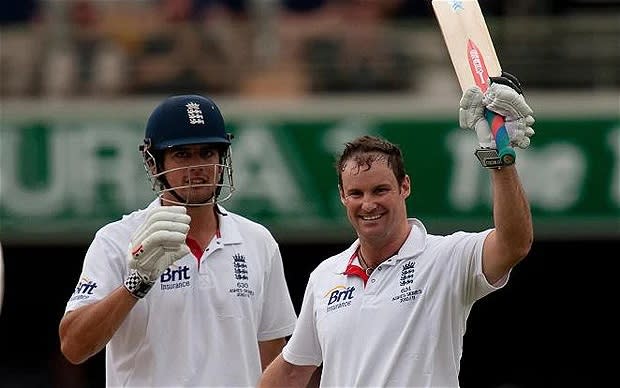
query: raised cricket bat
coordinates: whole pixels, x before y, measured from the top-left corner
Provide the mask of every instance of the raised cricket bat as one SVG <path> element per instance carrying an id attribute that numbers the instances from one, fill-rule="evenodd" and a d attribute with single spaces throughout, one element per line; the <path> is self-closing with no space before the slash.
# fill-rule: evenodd
<path id="1" fill-rule="evenodd" d="M 488 88 L 490 83 L 489 76 L 501 76 L 501 68 L 483 15 L 477 0 L 454 1 L 450 0 L 432 0 L 432 6 L 438 22 L 462 91 L 476 84 L 484 93 Z M 510 145 L 510 140 L 506 130 L 503 117 L 486 109 L 485 116 L 490 125 L 497 147 L 499 159 L 495 159 L 498 164 L 509 165 L 515 163 L 516 155 L 514 150 Z"/>

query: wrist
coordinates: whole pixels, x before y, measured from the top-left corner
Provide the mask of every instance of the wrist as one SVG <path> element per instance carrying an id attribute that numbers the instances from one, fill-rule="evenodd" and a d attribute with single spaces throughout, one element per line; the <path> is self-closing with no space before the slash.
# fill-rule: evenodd
<path id="1" fill-rule="evenodd" d="M 150 290 L 154 284 L 154 281 L 150 281 L 145 277 L 141 275 L 136 269 L 130 269 L 130 271 L 124 282 L 124 286 L 129 292 L 133 296 L 138 299 L 142 299 Z"/>
<path id="2" fill-rule="evenodd" d="M 488 169 L 499 169 L 505 165 L 499 156 L 497 149 L 493 148 L 481 148 L 483 147 L 477 149 L 474 153 L 478 159 L 482 166 Z"/>

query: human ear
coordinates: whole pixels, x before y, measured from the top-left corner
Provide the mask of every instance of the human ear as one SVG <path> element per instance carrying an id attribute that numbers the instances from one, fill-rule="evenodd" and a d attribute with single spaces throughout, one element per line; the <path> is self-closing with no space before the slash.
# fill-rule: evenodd
<path id="1" fill-rule="evenodd" d="M 339 184 L 338 186 L 338 190 L 341 203 L 345 206 L 346 206 L 346 196 L 345 198 L 344 193 L 342 188 Z"/>
<path id="2" fill-rule="evenodd" d="M 409 176 L 407 175 L 406 174 L 401 185 L 401 193 L 404 199 L 408 198 L 411 193 L 411 181 Z"/>

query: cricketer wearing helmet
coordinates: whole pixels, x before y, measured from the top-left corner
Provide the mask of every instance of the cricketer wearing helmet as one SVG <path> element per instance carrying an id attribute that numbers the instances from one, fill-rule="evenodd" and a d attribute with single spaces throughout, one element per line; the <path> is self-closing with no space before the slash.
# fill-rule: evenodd
<path id="1" fill-rule="evenodd" d="M 296 318 L 285 280 L 279 246 L 266 228 L 222 207 L 221 202 L 229 199 L 234 192 L 230 134 L 226 132 L 224 120 L 218 107 L 211 99 L 196 94 L 168 97 L 153 110 L 146 124 L 145 137 L 139 147 L 147 174 L 158 197 L 146 208 L 135 211 L 101 228 L 96 234 L 87 251 L 79 281 L 66 306 L 66 312 L 60 323 L 61 351 L 70 362 L 80 364 L 106 347 L 106 384 L 112 386 L 255 386 L 263 369 L 275 358 L 285 344 L 285 337 L 292 333 Z"/>

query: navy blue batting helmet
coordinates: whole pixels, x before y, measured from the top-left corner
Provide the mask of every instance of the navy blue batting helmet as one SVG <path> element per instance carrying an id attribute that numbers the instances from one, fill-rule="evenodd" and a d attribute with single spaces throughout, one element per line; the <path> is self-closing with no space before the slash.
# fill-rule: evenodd
<path id="1" fill-rule="evenodd" d="M 150 148 L 156 150 L 162 150 L 166 148 L 180 145 L 210 143 L 230 145 L 230 136 L 226 131 L 223 117 L 217 105 L 209 98 L 198 95 L 178 95 L 167 98 L 154 109 L 147 122 L 144 142 Z"/>

